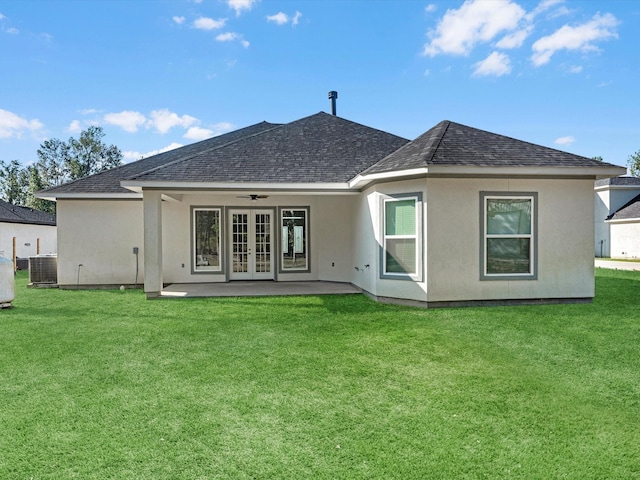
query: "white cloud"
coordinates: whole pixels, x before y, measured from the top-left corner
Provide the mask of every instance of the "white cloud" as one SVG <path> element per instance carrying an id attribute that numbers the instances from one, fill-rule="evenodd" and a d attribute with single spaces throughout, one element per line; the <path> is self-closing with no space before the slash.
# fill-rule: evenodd
<path id="1" fill-rule="evenodd" d="M 199 121 L 196 118 L 188 115 L 184 115 L 180 116 L 173 112 L 171 112 L 167 109 L 162 109 L 158 110 L 155 110 L 150 113 L 150 119 L 146 122 L 147 127 L 154 128 L 158 133 L 165 134 L 172 128 L 178 126 L 185 128 L 187 128 Z"/>
<path id="2" fill-rule="evenodd" d="M 277 12 L 279 13 L 273 15 L 269 15 L 266 17 L 268 22 L 273 22 L 279 25 L 283 25 L 287 23 L 289 21 L 289 17 L 283 12 Z"/>
<path id="3" fill-rule="evenodd" d="M 13 35 L 19 34 L 19 30 L 17 28 L 13 28 L 13 27 L 6 30 L 6 33 L 11 34 L 15 34 Z"/>
<path id="4" fill-rule="evenodd" d="M 527 37 L 531 34 L 534 26 L 530 25 L 520 30 L 506 35 L 494 45 L 499 48 L 504 49 L 512 49 L 521 47 Z"/>
<path id="5" fill-rule="evenodd" d="M 511 68 L 509 56 L 503 53 L 493 51 L 486 59 L 475 64 L 475 69 L 472 76 L 498 76 L 496 77 L 511 73 Z"/>
<path id="6" fill-rule="evenodd" d="M 209 129 L 199 127 L 190 127 L 186 133 L 182 137 L 193 140 L 203 140 L 214 136 L 214 131 Z"/>
<path id="7" fill-rule="evenodd" d="M 103 120 L 109 124 L 118 126 L 124 130 L 131 133 L 135 133 L 140 126 L 144 125 L 147 121 L 146 117 L 139 112 L 133 111 L 123 111 L 118 113 L 109 113 L 104 115 Z"/>
<path id="8" fill-rule="evenodd" d="M 28 132 L 34 135 L 41 135 L 44 128 L 44 125 L 37 119 L 29 120 L 16 114 L 6 110 L 0 109 L 0 138 L 21 138 L 24 133 Z"/>
<path id="9" fill-rule="evenodd" d="M 216 36 L 216 40 L 222 42 L 239 41 L 246 49 L 251 45 L 248 41 L 243 39 L 242 35 L 234 32 L 226 32 Z"/>
<path id="10" fill-rule="evenodd" d="M 434 31 L 428 32 L 432 40 L 424 46 L 423 54 L 432 57 L 441 54 L 465 55 L 469 54 L 476 44 L 490 41 L 503 32 L 508 32 L 516 29 L 525 15 L 524 9 L 510 0 L 496 0 L 492 1 L 474 0 L 466 0 L 459 9 L 449 9 L 442 18 Z"/>
<path id="11" fill-rule="evenodd" d="M 269 15 L 266 17 L 268 22 L 273 22 L 279 25 L 283 25 L 291 22 L 292 26 L 298 25 L 299 20 L 302 16 L 302 12 L 296 11 L 296 13 L 291 17 L 283 12 L 279 12 L 273 15 Z"/>
<path id="12" fill-rule="evenodd" d="M 183 146 L 184 145 L 174 142 L 169 145 L 163 148 L 158 150 L 154 150 L 146 153 L 142 153 L 135 151 L 123 151 L 124 162 L 128 163 L 152 156 L 157 154 L 166 152 Z"/>
<path id="13" fill-rule="evenodd" d="M 575 66 L 571 66 L 568 70 L 570 73 L 574 73 L 575 74 L 580 73 L 583 71 L 583 67 L 578 65 L 573 65 Z"/>
<path id="14" fill-rule="evenodd" d="M 572 136 L 565 136 L 563 137 L 557 138 L 554 142 L 555 144 L 562 145 L 569 145 L 575 142 L 575 138 Z"/>
<path id="15" fill-rule="evenodd" d="M 175 23 L 180 25 L 184 23 L 185 21 L 185 17 L 183 16 L 173 16 L 172 19 Z"/>
<path id="16" fill-rule="evenodd" d="M 548 10 L 557 4 L 564 3 L 565 0 L 542 0 L 536 7 L 536 8 L 526 15 L 527 20 L 531 21 L 537 16 L 541 13 Z"/>
<path id="17" fill-rule="evenodd" d="M 194 28 L 204 30 L 210 30 L 219 29 L 225 26 L 227 19 L 223 18 L 216 20 L 211 18 L 205 17 L 201 17 L 197 19 L 193 22 Z"/>
<path id="18" fill-rule="evenodd" d="M 425 12 L 430 13 L 434 12 L 437 10 L 437 6 L 434 4 L 430 4 L 425 7 Z"/>
<path id="19" fill-rule="evenodd" d="M 4 16 L 1 12 L 0 15 L 0 20 L 4 19 L 7 17 L 5 16 Z"/>
<path id="20" fill-rule="evenodd" d="M 81 133 L 82 132 L 82 128 L 81 123 L 79 120 L 73 120 L 67 128 L 67 131 L 73 134 Z"/>
<path id="21" fill-rule="evenodd" d="M 237 16 L 241 14 L 244 9 L 248 11 L 252 9 L 253 5 L 257 3 L 258 0 L 227 0 L 227 5 L 235 11 Z"/>
<path id="22" fill-rule="evenodd" d="M 574 27 L 565 25 L 552 34 L 541 38 L 534 43 L 532 47 L 534 53 L 531 58 L 533 64 L 537 67 L 548 63 L 553 55 L 560 50 L 580 50 L 584 52 L 593 51 L 599 51 L 594 42 L 611 38 L 619 38 L 615 28 L 619 23 L 615 16 L 608 13 L 603 15 L 597 13 L 591 21 Z"/>
<path id="23" fill-rule="evenodd" d="M 428 69 L 427 68 L 424 72 L 424 76 L 429 76 L 430 74 L 430 70 Z"/>

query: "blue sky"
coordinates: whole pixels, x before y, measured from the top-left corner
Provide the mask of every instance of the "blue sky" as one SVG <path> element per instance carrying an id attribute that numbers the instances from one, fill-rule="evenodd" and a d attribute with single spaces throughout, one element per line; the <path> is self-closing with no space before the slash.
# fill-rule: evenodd
<path id="1" fill-rule="evenodd" d="M 47 138 L 67 139 L 91 125 L 103 126 L 106 143 L 118 145 L 128 161 L 265 120 L 281 124 L 329 109 L 328 90 L 338 90 L 337 112 L 341 117 L 412 139 L 445 119 L 585 156 L 601 156 L 609 162 L 625 166 L 628 156 L 640 149 L 640 2 L 633 0 L 441 0 L 278 1 L 274 0 L 74 0 L 0 0 L 0 161 L 35 162 L 39 145 Z"/>

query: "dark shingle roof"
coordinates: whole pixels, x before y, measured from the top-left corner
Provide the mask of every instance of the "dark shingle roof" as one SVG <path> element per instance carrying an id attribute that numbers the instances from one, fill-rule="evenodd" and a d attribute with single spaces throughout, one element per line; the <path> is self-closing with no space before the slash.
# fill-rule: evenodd
<path id="1" fill-rule="evenodd" d="M 636 219 L 640 219 L 640 195 L 638 195 L 624 205 L 614 213 L 608 216 L 606 220 L 621 220 Z"/>
<path id="2" fill-rule="evenodd" d="M 278 127 L 279 125 L 266 122 L 262 122 L 257 124 L 205 140 L 149 157 L 102 172 L 79 179 L 59 186 L 44 190 L 40 192 L 55 195 L 65 193 L 124 193 L 131 194 L 131 191 L 120 186 L 120 181 L 124 179 L 135 175 L 179 160 L 201 151 L 206 151 L 254 134 Z"/>
<path id="3" fill-rule="evenodd" d="M 379 162 L 363 173 L 369 174 L 411 169 L 436 165 L 472 166 L 487 167 L 587 167 L 612 165 L 591 159 L 504 136 L 448 121 L 443 121 L 410 143 Z"/>
<path id="4" fill-rule="evenodd" d="M 640 178 L 623 176 L 624 177 L 615 177 L 603 179 L 596 180 L 595 185 L 596 187 L 605 186 L 635 186 L 640 188 Z"/>
<path id="5" fill-rule="evenodd" d="M 181 160 L 128 178 L 143 181 L 230 182 L 306 183 L 328 183 L 347 182 L 359 173 L 407 143 L 406 139 L 322 112 L 317 114 L 252 135 L 213 149 L 192 152 Z"/>
<path id="6" fill-rule="evenodd" d="M 54 215 L 27 207 L 17 206 L 9 203 L 3 200 L 0 200 L 0 222 L 7 223 L 13 223 L 30 224 L 56 226 L 56 217 Z"/>

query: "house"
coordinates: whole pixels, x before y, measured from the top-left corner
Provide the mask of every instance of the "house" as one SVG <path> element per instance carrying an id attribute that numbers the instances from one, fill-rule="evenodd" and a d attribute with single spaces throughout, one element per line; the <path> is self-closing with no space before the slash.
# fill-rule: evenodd
<path id="1" fill-rule="evenodd" d="M 26 207 L 14 205 L 0 199 L 0 254 L 7 258 L 26 258 L 40 254 L 51 254 L 56 252 L 57 243 L 56 238 L 56 216 L 41 211 Z"/>
<path id="2" fill-rule="evenodd" d="M 593 191 L 595 179 L 621 175 L 623 168 L 444 120 L 412 141 L 323 112 L 285 124 L 261 123 L 151 157 L 41 192 L 38 196 L 57 201 L 58 223 L 58 283 L 62 287 L 134 284 L 143 282 L 147 298 L 158 297 L 166 284 L 227 282 L 239 280 L 350 282 L 377 300 L 430 306 L 498 303 L 588 301 L 594 296 L 593 238 L 594 234 Z"/>
<path id="3" fill-rule="evenodd" d="M 597 257 L 626 258 L 640 258 L 640 178 L 624 176 L 597 180 L 595 184 L 595 252 Z"/>

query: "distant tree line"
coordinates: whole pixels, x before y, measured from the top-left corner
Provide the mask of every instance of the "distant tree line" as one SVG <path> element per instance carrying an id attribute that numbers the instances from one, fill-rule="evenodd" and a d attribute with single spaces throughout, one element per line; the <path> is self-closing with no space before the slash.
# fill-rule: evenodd
<path id="1" fill-rule="evenodd" d="M 25 206 L 51 213 L 55 213 L 55 203 L 50 201 L 36 198 L 35 193 L 41 190 L 59 185 L 121 165 L 123 156 L 120 150 L 114 145 L 107 146 L 102 140 L 105 135 L 101 127 L 92 126 L 82 131 L 77 139 L 72 137 L 66 142 L 54 138 L 43 142 L 37 151 L 38 161 L 24 168 L 18 160 L 7 162 L 0 160 L 0 196 L 6 201 L 15 205 Z"/>

